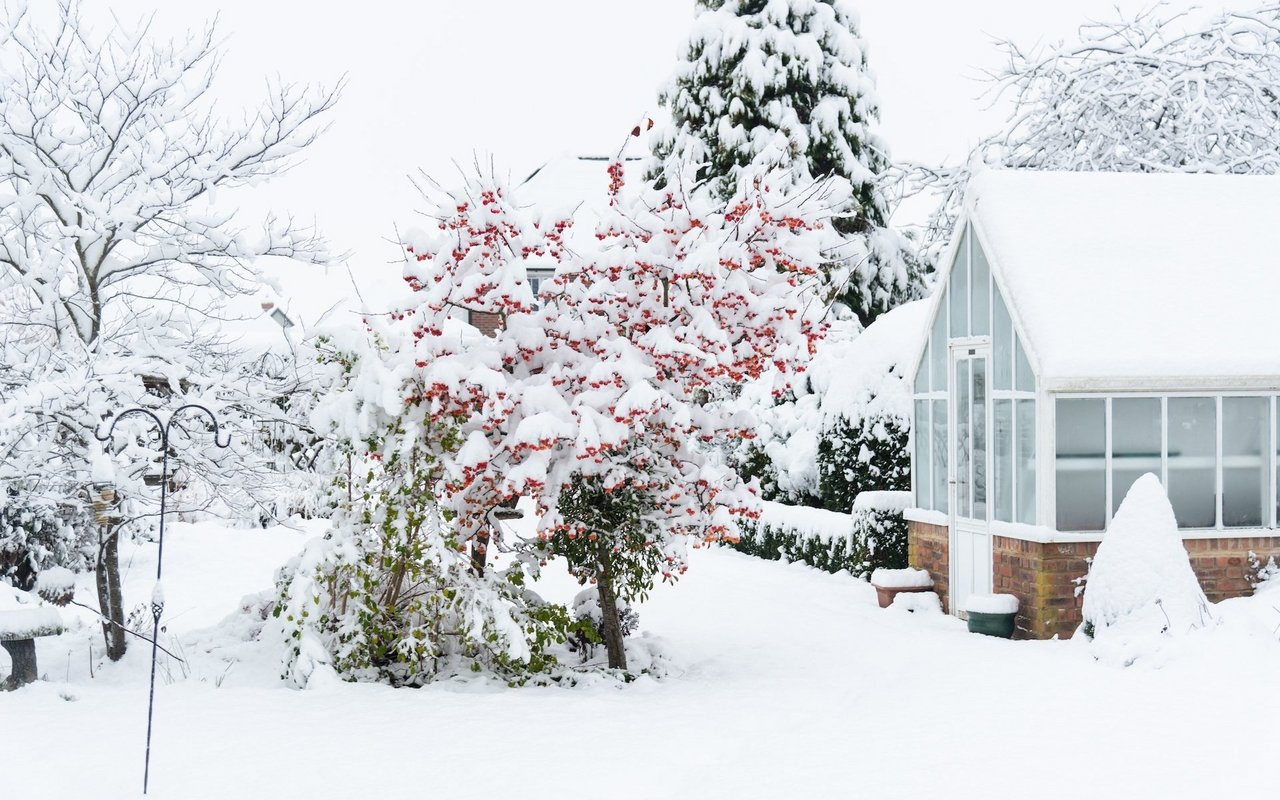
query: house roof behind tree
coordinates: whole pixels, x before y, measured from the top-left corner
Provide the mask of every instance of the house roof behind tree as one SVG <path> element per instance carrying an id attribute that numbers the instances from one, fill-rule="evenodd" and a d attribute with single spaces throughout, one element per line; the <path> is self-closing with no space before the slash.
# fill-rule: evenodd
<path id="1" fill-rule="evenodd" d="M 1090 380 L 1155 388 L 1185 385 L 1275 386 L 1280 376 L 1280 177 L 1219 175 L 1087 173 L 988 170 L 974 177 L 967 193 L 966 210 L 1025 340 L 1038 375 L 1051 388 L 1086 388 Z"/>

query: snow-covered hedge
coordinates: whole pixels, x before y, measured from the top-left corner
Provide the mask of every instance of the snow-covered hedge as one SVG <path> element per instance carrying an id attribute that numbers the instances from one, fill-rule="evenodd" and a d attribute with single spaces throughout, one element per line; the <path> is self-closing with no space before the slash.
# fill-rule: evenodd
<path id="1" fill-rule="evenodd" d="M 733 456 L 740 473 L 760 479 L 766 499 L 844 512 L 861 492 L 910 489 L 908 441 L 911 413 L 912 376 L 908 375 L 926 324 L 927 304 L 919 300 L 890 310 L 863 331 L 855 320 L 836 321 L 807 368 L 804 389 L 778 403 L 770 394 L 771 383 L 767 378 L 746 387 L 743 398 L 760 420 L 758 437 Z"/>
<path id="2" fill-rule="evenodd" d="M 906 567 L 906 524 L 901 510 L 909 500 L 908 492 L 866 492 L 858 497 L 851 514 L 770 502 L 765 502 L 759 521 L 754 523 L 740 523 L 741 538 L 732 546 L 739 551 L 765 559 L 799 561 L 829 572 L 845 570 L 857 576 L 864 576 L 879 568 L 893 569 Z"/>

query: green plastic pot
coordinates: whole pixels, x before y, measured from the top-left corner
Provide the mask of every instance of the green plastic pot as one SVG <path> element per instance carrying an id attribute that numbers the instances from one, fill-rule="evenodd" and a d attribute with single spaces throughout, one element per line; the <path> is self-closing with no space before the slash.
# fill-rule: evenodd
<path id="1" fill-rule="evenodd" d="M 975 633 L 1003 638 L 1011 638 L 1015 629 L 1015 613 L 1004 613 L 998 614 L 990 613 L 968 612 L 968 631 Z"/>

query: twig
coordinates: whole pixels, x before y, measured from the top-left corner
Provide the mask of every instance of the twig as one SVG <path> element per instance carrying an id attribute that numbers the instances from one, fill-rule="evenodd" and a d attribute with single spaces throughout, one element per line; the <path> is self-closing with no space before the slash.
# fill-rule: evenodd
<path id="1" fill-rule="evenodd" d="M 90 611 L 96 614 L 103 620 L 119 628 L 127 633 L 154 645 L 171 657 L 185 664 L 185 660 L 176 655 L 157 642 L 118 623 L 108 618 L 97 609 L 71 599 L 70 603 Z"/>

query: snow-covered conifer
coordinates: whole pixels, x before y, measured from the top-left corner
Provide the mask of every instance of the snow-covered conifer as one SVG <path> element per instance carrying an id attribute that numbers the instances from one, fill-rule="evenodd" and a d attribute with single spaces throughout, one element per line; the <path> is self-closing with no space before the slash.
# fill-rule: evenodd
<path id="1" fill-rule="evenodd" d="M 723 200 L 736 193 L 740 172 L 751 164 L 777 170 L 790 185 L 802 185 L 813 178 L 833 175 L 847 179 L 855 189 L 835 225 L 848 239 L 839 256 L 853 268 L 840 297 L 866 325 L 882 312 L 918 294 L 920 278 L 904 255 L 901 239 L 886 227 L 888 208 L 879 182 L 887 164 L 885 146 L 873 130 L 878 111 L 872 76 L 867 68 L 866 45 L 857 30 L 857 15 L 844 0 L 701 0 L 686 52 L 660 100 L 671 112 L 671 122 L 655 132 L 653 147 L 657 163 L 675 161 L 698 165 L 697 180 L 708 182 Z"/>

